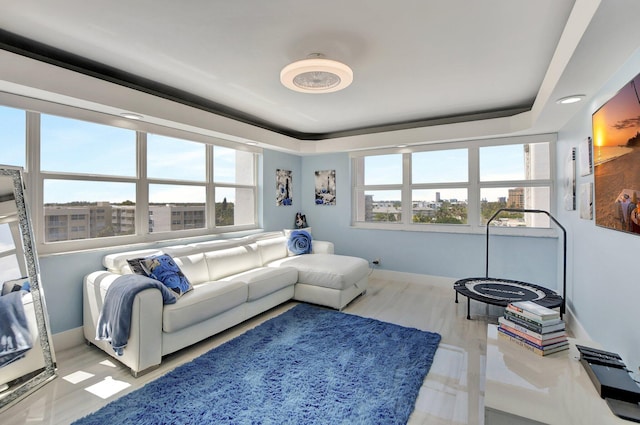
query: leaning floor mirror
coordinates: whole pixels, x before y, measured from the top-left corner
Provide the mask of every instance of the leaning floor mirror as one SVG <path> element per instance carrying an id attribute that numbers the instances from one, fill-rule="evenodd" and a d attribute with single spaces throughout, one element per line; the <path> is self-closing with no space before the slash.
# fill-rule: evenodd
<path id="1" fill-rule="evenodd" d="M 43 291 L 41 286 L 37 256 L 35 250 L 30 214 L 26 205 L 22 169 L 0 165 L 0 283 L 1 287 L 0 300 L 0 410 L 16 402 L 51 380 L 56 376 L 56 366 Z"/>

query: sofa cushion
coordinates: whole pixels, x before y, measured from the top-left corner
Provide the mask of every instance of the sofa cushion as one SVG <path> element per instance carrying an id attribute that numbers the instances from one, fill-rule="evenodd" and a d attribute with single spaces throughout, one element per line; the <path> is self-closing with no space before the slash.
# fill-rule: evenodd
<path id="1" fill-rule="evenodd" d="M 243 282 L 239 281 L 233 281 L 221 282 L 217 281 L 194 285 L 194 289 L 183 296 L 174 304 L 163 306 L 163 332 L 175 332 L 208 319 L 242 304 L 247 301 L 248 293 L 247 285 Z"/>
<path id="2" fill-rule="evenodd" d="M 298 273 L 297 269 L 289 267 L 281 267 L 277 268 L 267 267 L 262 267 L 254 269 L 224 278 L 223 280 L 235 280 L 245 282 L 248 287 L 248 301 L 254 301 L 288 286 L 294 285 L 298 279 Z"/>
<path id="3" fill-rule="evenodd" d="M 103 259 L 103 264 L 107 269 L 109 271 L 113 273 L 122 274 L 132 273 L 127 260 L 162 254 L 162 251 L 157 249 L 149 249 L 145 250 L 142 250 L 118 253 L 110 254 L 106 255 Z"/>
<path id="4" fill-rule="evenodd" d="M 276 237 L 257 241 L 256 244 L 258 248 L 261 258 L 262 264 L 266 264 L 273 261 L 286 257 L 287 257 L 288 253 L 286 248 L 287 238 L 283 236 L 279 236 L 281 237 Z"/>
<path id="5" fill-rule="evenodd" d="M 179 265 L 181 270 L 193 285 L 203 283 L 209 281 L 209 276 L 207 264 L 203 253 L 195 254 L 174 258 L 175 262 Z"/>
<path id="6" fill-rule="evenodd" d="M 363 278 L 369 273 L 369 265 L 367 261 L 361 258 L 347 256 L 327 254 L 314 254 L 312 255 L 303 255 L 281 259 L 268 264 L 269 267 L 277 267 L 282 266 L 293 267 L 298 270 L 298 283 L 302 283 L 307 284 L 341 290 L 350 287 Z"/>
<path id="7" fill-rule="evenodd" d="M 205 257 L 209 274 L 209 280 L 216 280 L 248 270 L 262 266 L 259 253 L 256 244 L 249 244 L 249 245 L 234 247 L 205 253 Z"/>
<path id="8" fill-rule="evenodd" d="M 189 244 L 188 246 L 192 248 L 196 252 L 209 252 L 229 248 L 239 246 L 241 246 L 243 243 L 242 239 L 234 238 L 235 239 L 216 240 L 200 242 Z"/>

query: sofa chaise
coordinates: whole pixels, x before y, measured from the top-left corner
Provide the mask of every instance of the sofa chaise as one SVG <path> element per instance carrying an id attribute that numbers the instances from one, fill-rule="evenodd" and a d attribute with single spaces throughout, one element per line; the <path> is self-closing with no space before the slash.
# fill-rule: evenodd
<path id="1" fill-rule="evenodd" d="M 85 276 L 83 284 L 83 330 L 87 342 L 98 347 L 130 368 L 134 376 L 161 363 L 162 357 L 230 328 L 252 317 L 290 300 L 312 303 L 340 310 L 355 298 L 366 291 L 370 271 L 368 262 L 361 258 L 334 254 L 334 246 L 331 242 L 312 240 L 312 253 L 301 255 L 292 255 L 288 248 L 288 235 L 270 233 L 249 237 L 110 254 L 102 258 L 106 270 L 96 271 Z M 120 276 L 133 272 L 129 260 L 163 254 L 169 254 L 194 288 L 179 297 L 174 304 L 163 304 L 161 291 L 157 289 L 146 289 L 136 294 L 133 302 L 128 343 L 120 355 L 116 354 L 108 341 L 96 339 L 96 329 L 108 287 Z"/>

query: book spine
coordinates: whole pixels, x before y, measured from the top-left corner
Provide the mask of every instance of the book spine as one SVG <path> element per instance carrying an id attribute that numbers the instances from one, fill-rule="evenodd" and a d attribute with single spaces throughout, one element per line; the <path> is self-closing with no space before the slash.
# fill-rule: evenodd
<path id="1" fill-rule="evenodd" d="M 510 333 L 520 337 L 529 341 L 537 345 L 542 346 L 544 345 L 542 340 L 534 337 L 509 326 L 505 324 L 501 324 L 500 327 Z"/>
<path id="2" fill-rule="evenodd" d="M 527 328 L 528 329 L 537 333 L 542 333 L 542 325 L 532 320 L 530 320 L 525 317 L 519 315 L 509 310 L 505 310 L 505 316 L 507 319 Z"/>
<path id="3" fill-rule="evenodd" d="M 536 332 L 518 324 L 508 318 L 503 317 L 499 317 L 498 320 L 500 324 L 504 324 L 506 326 L 517 330 L 546 343 L 548 341 L 561 338 L 566 337 L 566 333 L 564 327 L 564 323 L 557 325 L 553 325 L 553 330 L 545 333 Z"/>
<path id="4" fill-rule="evenodd" d="M 525 302 L 519 302 L 509 303 L 508 307 L 510 307 L 516 311 L 523 313 L 528 313 L 538 317 L 542 320 L 550 320 L 559 318 L 559 312 L 539 305 L 529 301 Z"/>
<path id="5" fill-rule="evenodd" d="M 562 344 L 549 349 L 545 349 L 543 353 L 543 355 L 546 355 L 569 349 L 569 343 L 567 342 L 564 344 Z"/>
<path id="6" fill-rule="evenodd" d="M 498 327 L 499 333 L 503 333 L 513 339 L 520 341 L 521 344 L 527 345 L 531 347 L 540 351 L 538 354 L 543 355 L 558 351 L 569 345 L 567 338 L 544 345 L 540 345 L 536 344 L 529 340 L 516 334 L 512 333 L 506 329 Z"/>
<path id="7" fill-rule="evenodd" d="M 557 344 L 568 340 L 566 336 L 563 331 L 551 338 L 545 339 L 537 338 L 520 330 L 509 325 L 508 321 L 503 321 L 500 326 L 505 329 L 505 330 L 525 339 L 539 346 L 544 350 L 548 346 Z"/>
<path id="8" fill-rule="evenodd" d="M 498 328 L 498 337 L 517 344 L 518 345 L 538 355 L 543 356 L 544 352 L 543 351 L 528 344 L 527 344 L 521 340 L 518 339 L 500 331 L 500 328 Z"/>
<path id="9" fill-rule="evenodd" d="M 564 329 L 564 322 L 559 319 L 553 321 L 556 323 L 548 323 L 546 322 L 543 324 L 508 309 L 505 309 L 504 317 L 521 325 L 526 327 L 531 330 L 538 333 L 543 334 L 551 332 L 555 332 Z"/>
<path id="10" fill-rule="evenodd" d="M 542 325 L 547 324 L 554 324 L 559 323 L 560 319 L 558 318 L 544 319 L 540 316 L 520 308 L 515 307 L 510 304 L 506 307 L 506 311 L 507 310 L 531 320 L 535 321 L 537 323 Z"/>
<path id="11" fill-rule="evenodd" d="M 508 318 L 503 317 L 499 317 L 498 320 L 500 324 L 515 329 L 532 337 L 538 339 L 542 340 L 542 334 L 534 331 L 513 321 Z"/>
<path id="12" fill-rule="evenodd" d="M 503 328 L 499 327 L 498 331 L 511 337 L 523 343 L 528 345 L 541 351 L 543 350 L 543 347 L 537 344 L 507 330 Z"/>

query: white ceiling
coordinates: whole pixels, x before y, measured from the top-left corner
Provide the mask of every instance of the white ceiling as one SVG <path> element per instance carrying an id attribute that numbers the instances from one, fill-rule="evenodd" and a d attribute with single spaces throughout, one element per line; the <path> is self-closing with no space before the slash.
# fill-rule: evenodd
<path id="1" fill-rule="evenodd" d="M 83 67 L 125 81 L 121 84 L 167 94 L 172 98 L 247 123 L 290 140 L 322 140 L 327 147 L 343 141 L 355 148 L 383 145 L 378 135 L 400 135 L 413 130 L 413 139 L 443 136 L 422 136 L 414 129 L 482 122 L 501 123 L 492 130 L 480 131 L 479 136 L 557 131 L 577 110 L 575 106 L 561 107 L 554 102 L 559 97 L 578 93 L 587 95 L 587 100 L 638 46 L 640 34 L 636 20 L 640 12 L 637 0 L 398 0 L 326 0 L 321 3 L 307 0 L 231 1 L 214 0 L 170 1 L 149 0 L 94 2 L 83 0 L 58 0 L 54 2 L 0 0 L 0 43 L 7 51 L 38 59 L 65 61 L 64 67 Z M 350 65 L 354 73 L 354 83 L 343 91 L 326 94 L 302 94 L 285 89 L 279 82 L 279 72 L 286 64 L 317 52 Z M 15 84 L 29 84 L 0 70 L 0 90 L 19 92 Z M 46 89 L 68 97 L 62 102 L 73 103 L 72 88 L 54 90 L 50 84 Z M 473 134 L 473 129 L 451 133 L 463 138 Z M 104 104 L 98 97 L 82 99 Z M 116 98 L 107 107 L 120 107 Z"/>

